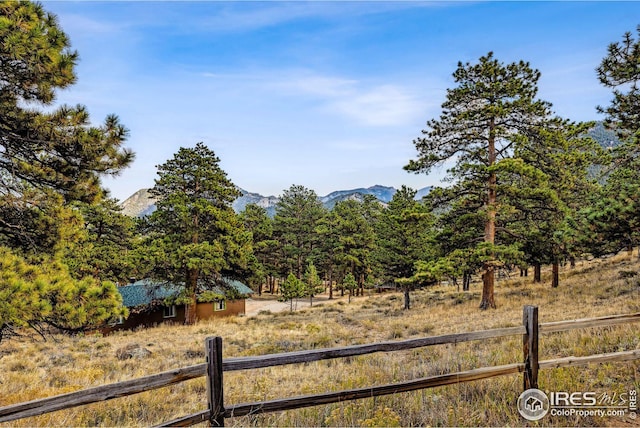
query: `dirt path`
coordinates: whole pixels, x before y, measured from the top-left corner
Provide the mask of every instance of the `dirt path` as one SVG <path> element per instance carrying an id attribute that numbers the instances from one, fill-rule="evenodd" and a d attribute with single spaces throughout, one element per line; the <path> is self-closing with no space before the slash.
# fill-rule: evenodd
<path id="1" fill-rule="evenodd" d="M 245 316 L 255 316 L 261 311 L 269 311 L 273 313 L 291 310 L 290 309 L 290 302 L 278 302 L 277 296 L 263 295 L 248 299 L 245 302 Z M 293 303 L 294 310 L 310 307 L 309 299 L 296 299 Z M 319 295 L 312 300 L 314 305 L 329 301 L 327 295 Z M 342 297 L 336 297 L 330 302 L 334 302 L 348 297 L 346 296 Z"/>

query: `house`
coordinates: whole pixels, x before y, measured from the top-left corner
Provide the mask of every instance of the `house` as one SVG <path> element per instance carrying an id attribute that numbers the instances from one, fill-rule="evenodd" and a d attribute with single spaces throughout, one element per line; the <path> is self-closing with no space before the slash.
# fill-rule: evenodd
<path id="1" fill-rule="evenodd" d="M 107 334 L 111 331 L 136 328 L 141 326 L 148 327 L 164 323 L 185 323 L 186 305 L 180 302 L 185 286 L 180 285 L 164 283 L 148 279 L 128 283 L 127 285 L 117 287 L 123 299 L 123 305 L 129 309 L 129 315 L 127 319 L 121 318 L 102 329 L 102 334 Z M 254 292 L 240 281 L 224 278 L 225 285 L 224 289 L 220 287 L 214 287 L 205 291 L 199 295 L 196 307 L 196 319 L 200 320 L 218 317 L 241 315 L 245 314 L 245 299 Z M 234 295 L 233 299 L 225 298 L 229 294 Z"/>

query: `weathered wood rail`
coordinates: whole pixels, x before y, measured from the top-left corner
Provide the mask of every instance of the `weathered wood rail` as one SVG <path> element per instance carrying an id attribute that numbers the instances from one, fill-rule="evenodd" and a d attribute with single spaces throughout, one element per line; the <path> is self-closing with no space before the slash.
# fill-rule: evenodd
<path id="1" fill-rule="evenodd" d="M 545 323 L 538 324 L 538 307 L 524 306 L 522 326 L 444 335 L 422 338 L 343 347 L 318 349 L 257 356 L 222 359 L 222 337 L 206 339 L 207 363 L 164 372 L 131 380 L 7 406 L 0 408 L 0 423 L 135 394 L 168 386 L 203 376 L 207 376 L 207 396 L 209 405 L 206 410 L 170 421 L 159 426 L 188 426 L 206 421 L 215 426 L 223 426 L 225 418 L 288 410 L 429 388 L 519 373 L 523 373 L 524 389 L 537 387 L 538 370 L 576 366 L 607 362 L 618 362 L 640 359 L 640 350 L 635 350 L 579 357 L 568 357 L 542 361 L 538 361 L 539 335 L 585 328 L 610 326 L 640 321 L 640 313 Z M 228 371 L 244 370 L 364 355 L 379 352 L 388 352 L 412 349 L 443 344 L 451 344 L 518 335 L 523 335 L 523 362 L 491 367 L 485 367 L 464 371 L 391 384 L 349 390 L 225 406 L 223 390 L 223 372 Z"/>

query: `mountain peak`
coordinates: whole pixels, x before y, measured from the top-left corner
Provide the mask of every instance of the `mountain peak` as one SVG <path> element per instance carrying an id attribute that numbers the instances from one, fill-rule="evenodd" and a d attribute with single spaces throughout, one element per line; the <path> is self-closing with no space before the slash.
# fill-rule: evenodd
<path id="1" fill-rule="evenodd" d="M 389 203 L 397 190 L 393 187 L 380 185 L 376 185 L 366 188 L 360 188 L 348 190 L 340 190 L 332 192 L 325 196 L 318 198 L 327 209 L 331 209 L 339 202 L 343 200 L 350 199 L 362 200 L 364 195 L 373 195 L 380 201 L 385 204 Z M 156 199 L 150 195 L 149 189 L 140 189 L 120 204 L 124 214 L 134 217 L 143 217 L 151 214 L 156 209 L 155 205 Z M 275 208 L 280 199 L 278 196 L 263 196 L 257 193 L 253 193 L 240 188 L 239 189 L 242 195 L 232 203 L 232 207 L 237 212 L 243 211 L 247 205 L 252 203 L 257 205 L 266 209 L 268 215 L 272 217 L 275 215 Z M 431 187 L 426 187 L 419 190 L 416 195 L 416 199 L 420 199 L 430 192 Z"/>
<path id="2" fill-rule="evenodd" d="M 144 188 L 137 191 L 120 204 L 122 208 L 122 213 L 132 217 L 143 217 L 148 215 L 155 211 L 155 207 L 156 199 L 149 193 L 149 189 Z"/>

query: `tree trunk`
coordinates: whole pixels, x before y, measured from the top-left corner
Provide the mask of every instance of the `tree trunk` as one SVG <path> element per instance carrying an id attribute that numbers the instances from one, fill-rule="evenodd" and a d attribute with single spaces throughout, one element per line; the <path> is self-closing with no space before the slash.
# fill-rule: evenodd
<path id="1" fill-rule="evenodd" d="M 187 304 L 185 307 L 185 324 L 192 325 L 196 323 L 197 296 L 194 293 L 191 298 L 191 303 Z"/>
<path id="2" fill-rule="evenodd" d="M 494 296 L 494 287 L 495 275 L 494 266 L 485 264 L 485 271 L 482 276 L 483 282 L 483 286 L 482 299 L 481 304 L 479 308 L 485 310 L 490 308 L 495 309 L 496 307 Z"/>
<path id="3" fill-rule="evenodd" d="M 191 325 L 195 324 L 196 320 L 197 294 L 198 269 L 187 269 L 187 288 L 190 298 L 191 302 L 185 307 L 185 324 Z"/>
<path id="4" fill-rule="evenodd" d="M 469 291 L 470 287 L 471 275 L 471 273 L 467 271 L 466 270 L 463 274 L 463 291 Z"/>
<path id="5" fill-rule="evenodd" d="M 485 231 L 484 242 L 493 245 L 495 242 L 495 227 L 497 194 L 496 190 L 497 184 L 497 177 L 495 172 L 490 172 L 487 183 L 487 201 L 486 205 L 487 213 L 487 219 L 485 225 Z M 495 276 L 493 260 L 488 261 L 490 262 L 485 262 L 483 268 L 484 272 L 483 277 L 483 288 L 480 309 L 496 308 L 494 296 L 494 290 Z M 489 126 L 488 151 L 488 166 L 490 167 L 494 165 L 496 161 L 495 136 L 495 123 L 492 117 Z"/>
<path id="6" fill-rule="evenodd" d="M 540 283 L 541 281 L 541 265 L 539 264 L 535 264 L 534 267 L 534 283 Z"/>
<path id="7" fill-rule="evenodd" d="M 329 268 L 328 274 L 329 288 L 329 300 L 333 299 L 333 290 L 332 271 L 332 266 L 330 263 Z"/>
<path id="8" fill-rule="evenodd" d="M 409 310 L 410 308 L 410 293 L 409 288 L 410 287 L 406 286 L 404 288 L 404 310 Z"/>
<path id="9" fill-rule="evenodd" d="M 553 264 L 552 265 L 552 287 L 555 288 L 559 286 L 559 264 L 557 260 L 554 260 Z"/>
<path id="10" fill-rule="evenodd" d="M 575 256 L 574 258 L 573 256 L 569 258 L 570 263 L 570 267 L 571 269 L 575 269 L 576 265 L 576 261 Z"/>

